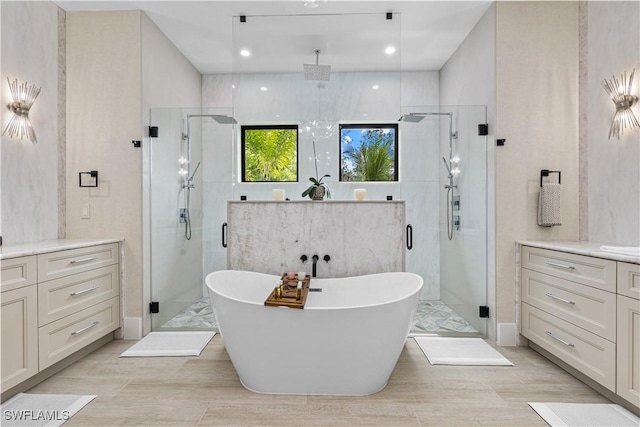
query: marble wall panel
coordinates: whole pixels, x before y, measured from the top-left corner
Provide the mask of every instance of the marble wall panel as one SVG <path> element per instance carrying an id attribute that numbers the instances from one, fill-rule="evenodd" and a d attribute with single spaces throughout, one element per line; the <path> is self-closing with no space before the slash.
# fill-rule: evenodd
<path id="1" fill-rule="evenodd" d="M 405 202 L 310 202 L 229 202 L 228 207 L 228 264 L 230 269 L 257 271 L 272 274 L 280 274 L 286 271 L 305 271 L 311 275 L 312 270 L 311 257 L 316 253 L 320 258 L 317 264 L 317 277 L 345 277 L 384 272 L 405 270 L 405 242 L 404 238 Z M 305 253 L 310 260 L 303 264 L 299 259 Z M 331 259 L 328 263 L 322 260 L 325 255 L 330 255 Z"/>

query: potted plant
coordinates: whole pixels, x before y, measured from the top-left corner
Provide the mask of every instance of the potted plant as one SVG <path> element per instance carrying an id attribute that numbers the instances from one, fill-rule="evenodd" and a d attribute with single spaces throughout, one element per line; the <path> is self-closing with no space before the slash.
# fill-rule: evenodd
<path id="1" fill-rule="evenodd" d="M 310 176 L 309 180 L 312 184 L 302 194 L 303 198 L 307 196 L 313 200 L 323 200 L 326 192 L 327 198 L 331 198 L 331 194 L 329 189 L 326 183 L 322 182 L 323 179 L 331 176 L 327 174 L 318 179 L 317 158 L 315 145 L 315 141 L 313 141 L 313 146 L 315 165 L 315 178 Z"/>
<path id="2" fill-rule="evenodd" d="M 302 198 L 307 196 L 313 200 L 323 200 L 326 192 L 327 198 L 331 198 L 331 194 L 329 189 L 326 183 L 322 182 L 323 178 L 330 177 L 330 175 L 326 174 L 318 179 L 310 176 L 309 180 L 312 184 L 302 194 Z"/>

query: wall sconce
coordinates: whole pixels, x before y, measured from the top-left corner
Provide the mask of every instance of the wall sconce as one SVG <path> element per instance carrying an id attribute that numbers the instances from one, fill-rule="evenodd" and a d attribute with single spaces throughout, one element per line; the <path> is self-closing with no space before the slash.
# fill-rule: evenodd
<path id="1" fill-rule="evenodd" d="M 13 83 L 7 78 L 13 101 L 7 106 L 13 114 L 7 126 L 3 132 L 3 136 L 8 131 L 9 137 L 19 136 L 21 139 L 26 138 L 30 139 L 33 143 L 37 143 L 37 138 L 28 115 L 30 109 L 38 96 L 40 92 L 41 88 L 34 85 L 28 86 L 27 81 L 19 85 L 16 78 Z"/>
<path id="2" fill-rule="evenodd" d="M 636 118 L 631 108 L 639 98 L 631 94 L 635 69 L 630 74 L 628 80 L 626 72 L 620 76 L 620 80 L 616 79 L 614 75 L 611 80 L 604 80 L 603 87 L 612 100 L 616 107 L 616 111 L 612 122 L 609 134 L 609 139 L 615 136 L 618 140 L 626 128 L 632 129 L 636 127 L 640 128 L 640 124 Z"/>

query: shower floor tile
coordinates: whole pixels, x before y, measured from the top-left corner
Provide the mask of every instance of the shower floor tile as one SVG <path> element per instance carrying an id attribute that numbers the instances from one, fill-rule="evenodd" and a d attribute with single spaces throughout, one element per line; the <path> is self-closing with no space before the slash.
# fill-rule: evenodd
<path id="1" fill-rule="evenodd" d="M 479 334 L 480 333 L 442 301 L 433 300 L 435 301 L 420 301 L 418 305 L 412 328 L 409 333 L 415 335 L 429 333 L 445 334 L 450 333 Z"/>
<path id="2" fill-rule="evenodd" d="M 452 333 L 475 334 L 480 333 L 442 301 L 420 301 L 417 310 L 410 333 L 416 335 L 429 333 L 444 334 Z M 219 330 L 208 297 L 203 297 L 172 318 L 162 326 L 159 330 L 177 329 Z"/>
<path id="3" fill-rule="evenodd" d="M 195 302 L 161 326 L 161 330 L 170 329 L 202 329 L 218 331 L 217 323 L 208 297 L 203 297 Z"/>

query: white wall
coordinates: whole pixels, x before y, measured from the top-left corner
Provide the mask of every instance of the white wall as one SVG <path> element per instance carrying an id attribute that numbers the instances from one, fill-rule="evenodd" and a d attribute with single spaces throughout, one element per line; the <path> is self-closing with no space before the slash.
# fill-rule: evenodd
<path id="1" fill-rule="evenodd" d="M 2 45 L 1 50 L 1 125 L 3 132 L 12 114 L 6 107 L 12 100 L 8 85 L 7 78 L 13 81 L 17 78 L 19 83 L 27 82 L 43 88 L 31 109 L 29 116 L 38 139 L 37 145 L 26 139 L 11 138 L 2 134 L 1 155 L 1 212 L 0 231 L 5 245 L 59 238 L 59 232 L 64 235 L 64 221 L 58 207 L 64 204 L 64 193 L 59 193 L 59 146 L 65 142 L 59 139 L 58 127 L 64 120 L 64 111 L 58 111 L 58 81 L 60 74 L 64 78 L 64 63 L 59 64 L 58 52 L 58 18 L 59 8 L 52 2 L 1 2 Z"/>
<path id="2" fill-rule="evenodd" d="M 488 183 L 480 180 L 482 176 L 463 179 L 469 175 L 463 172 L 457 182 L 462 208 L 461 215 L 462 231 L 454 233 L 454 238 L 450 241 L 443 235 L 441 249 L 442 268 L 441 273 L 442 299 L 462 312 L 466 319 L 477 319 L 477 305 L 487 303 L 491 313 L 495 313 L 495 224 L 494 220 L 495 190 L 494 162 L 495 156 L 495 31 L 495 5 L 492 5 L 440 71 L 440 104 L 445 105 L 477 105 L 486 106 L 486 121 L 489 125 L 486 149 L 478 146 L 480 140 L 455 141 L 460 150 L 475 154 L 476 161 L 486 160 L 486 164 L 476 165 L 478 170 L 486 171 Z M 493 315 L 487 326 L 487 337 L 492 340 L 496 339 L 495 323 Z M 461 155 L 463 162 L 460 167 L 466 173 L 464 161 L 473 160 Z M 441 217 L 440 223 L 446 228 L 446 219 Z M 486 189 L 473 187 L 485 183 Z M 441 210 L 441 216 L 447 215 L 444 206 Z M 476 147 L 464 147 L 470 142 L 474 143 Z M 442 185 L 449 180 L 443 175 Z"/>
<path id="3" fill-rule="evenodd" d="M 608 140 L 608 135 L 615 108 L 602 86 L 604 79 L 618 78 L 624 72 L 630 73 L 635 68 L 634 95 L 640 96 L 640 3 L 619 1 L 592 1 L 584 3 L 587 9 L 586 38 L 586 78 L 583 82 L 586 98 L 582 104 L 585 108 L 586 132 L 581 154 L 582 185 L 587 187 L 588 206 L 582 232 L 591 241 L 622 245 L 640 245 L 640 135 L 640 130 L 631 131 L 627 130 L 620 140 L 614 139 Z M 633 107 L 636 118 L 640 118 L 640 103 Z"/>
<path id="4" fill-rule="evenodd" d="M 512 324 L 516 322 L 516 302 L 515 241 L 523 239 L 540 240 L 578 240 L 578 6 L 577 2 L 496 2 L 496 119 L 495 138 L 506 138 L 505 147 L 496 147 L 495 187 L 496 205 L 496 319 L 498 323 Z M 541 169 L 561 170 L 562 174 L 562 226 L 544 227 L 537 226 L 537 211 Z"/>
<path id="5" fill-rule="evenodd" d="M 69 237 L 124 237 L 124 297 L 123 312 L 125 318 L 146 319 L 145 332 L 149 327 L 146 306 L 149 291 L 143 287 L 143 149 L 133 147 L 132 140 L 143 140 L 150 106 L 163 106 L 184 103 L 196 105 L 200 102 L 200 75 L 140 11 L 119 11 L 115 12 L 76 12 L 67 14 L 67 67 L 68 71 L 67 172 L 67 233 Z M 99 170 L 100 183 L 97 189 L 78 188 L 76 180 L 78 171 Z M 91 219 L 79 219 L 79 205 L 87 202 L 91 207 Z M 135 338 L 137 334 L 124 330 L 125 337 Z"/>

